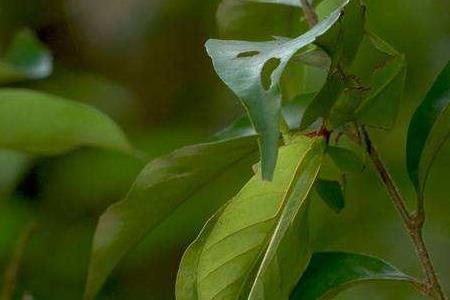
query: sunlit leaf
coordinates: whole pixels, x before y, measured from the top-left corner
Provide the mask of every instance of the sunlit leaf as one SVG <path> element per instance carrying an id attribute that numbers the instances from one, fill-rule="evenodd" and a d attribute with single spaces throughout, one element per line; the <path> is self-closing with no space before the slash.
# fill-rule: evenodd
<path id="1" fill-rule="evenodd" d="M 95 234 L 86 290 L 85 299 L 92 299 L 97 293 L 110 273 L 123 256 L 137 245 L 145 236 L 153 231 L 181 206 L 190 204 L 195 205 L 197 199 L 208 190 L 213 190 L 219 187 L 227 186 L 228 193 L 217 194 L 215 199 L 211 199 L 211 206 L 218 208 L 233 195 L 243 182 L 237 182 L 229 179 L 243 174 L 235 174 L 241 171 L 244 166 L 249 170 L 256 161 L 257 144 L 255 137 L 246 137 L 218 142 L 185 147 L 168 155 L 155 160 L 146 166 L 137 179 L 125 199 L 113 205 L 101 216 Z M 242 176 L 242 181 L 249 177 Z"/>
<path id="2" fill-rule="evenodd" d="M 4 57 L 0 59 L 0 84 L 8 83 L 30 79 L 39 79 L 47 77 L 51 74 L 53 67 L 53 59 L 49 51 L 37 38 L 31 31 L 25 29 L 17 33 L 14 37 L 10 45 L 6 50 Z"/>
<path id="3" fill-rule="evenodd" d="M 413 282 L 412 278 L 402 273 L 392 266 L 378 258 L 370 256 L 340 252 L 324 252 L 313 254 L 308 267 L 295 288 L 290 298 L 292 300 L 305 300 L 332 299 L 340 292 L 359 284 L 377 281 L 400 281 Z"/>
<path id="4" fill-rule="evenodd" d="M 92 146 L 123 151 L 131 153 L 132 149 L 123 133 L 117 125 L 104 114 L 86 105 L 38 92 L 22 89 L 0 89 L 0 147 L 41 155 L 54 155 L 82 146 Z"/>
<path id="5" fill-rule="evenodd" d="M 264 42 L 231 41 L 219 40 L 209 40 L 206 44 L 207 50 L 213 61 L 214 67 L 219 76 L 234 92 L 240 99 L 247 110 L 259 138 L 262 166 L 262 175 L 264 179 L 271 179 L 276 163 L 279 132 L 278 124 L 280 119 L 281 99 L 279 82 L 285 67 L 296 52 L 310 44 L 332 27 L 341 14 L 342 9 L 338 8 L 330 16 L 309 31 L 295 39 L 276 39 L 272 41 Z"/>
<path id="6" fill-rule="evenodd" d="M 450 101 L 450 63 L 447 64 L 435 81 L 421 105 L 417 109 L 411 121 L 408 132 L 407 145 L 407 167 L 409 175 L 414 185 L 419 193 L 423 193 L 424 189 L 430 169 L 435 158 L 439 151 L 447 140 L 450 134 L 450 111 L 449 107 Z"/>
<path id="7" fill-rule="evenodd" d="M 345 198 L 342 190 L 341 185 L 338 181 L 324 180 L 318 180 L 316 184 L 316 190 L 319 195 L 329 207 L 337 213 L 339 213 L 345 206 Z"/>
<path id="8" fill-rule="evenodd" d="M 324 140 L 320 137 L 314 138 L 300 137 L 290 145 L 280 148 L 279 161 L 272 182 L 262 181 L 260 174 L 256 174 L 245 186 L 226 206 L 211 230 L 204 231 L 197 241 L 206 240 L 197 259 L 197 275 L 190 274 L 190 278 L 194 283 L 185 282 L 183 286 L 188 286 L 197 290 L 190 290 L 188 294 L 197 294 L 199 299 L 279 299 L 287 296 L 309 260 L 308 239 L 308 231 L 306 223 L 306 212 L 308 205 L 308 197 L 319 171 L 324 149 Z"/>

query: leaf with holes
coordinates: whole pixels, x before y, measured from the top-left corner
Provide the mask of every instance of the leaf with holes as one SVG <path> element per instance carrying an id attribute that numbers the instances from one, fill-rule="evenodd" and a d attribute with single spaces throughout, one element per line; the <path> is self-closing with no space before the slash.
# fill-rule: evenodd
<path id="1" fill-rule="evenodd" d="M 51 74 L 53 67 L 53 59 L 50 52 L 37 38 L 30 30 L 22 30 L 17 33 L 10 45 L 6 50 L 4 57 L 0 61 L 0 84 L 5 84 L 30 79 L 39 79 L 47 77 Z"/>
<path id="2" fill-rule="evenodd" d="M 97 293 L 110 273 L 123 256 L 133 248 L 146 236 L 162 224 L 178 209 L 186 205 L 203 207 L 199 203 L 208 203 L 208 209 L 203 208 L 206 217 L 219 207 L 234 194 L 251 175 L 251 167 L 257 160 L 257 138 L 253 136 L 185 147 L 170 154 L 153 161 L 144 168 L 124 200 L 113 205 L 101 216 L 95 233 L 86 290 L 85 299 L 92 299 Z M 205 193 L 218 189 L 227 191 L 219 194 L 213 200 L 210 195 L 205 199 Z"/>
<path id="3" fill-rule="evenodd" d="M 278 39 L 266 42 L 229 41 L 219 40 L 209 40 L 206 44 L 207 52 L 212 58 L 215 70 L 219 76 L 234 92 L 240 98 L 247 110 L 253 125 L 259 137 L 262 166 L 262 175 L 264 179 L 271 179 L 276 163 L 279 134 L 278 124 L 280 120 L 281 98 L 279 83 L 282 74 L 288 62 L 296 52 L 310 44 L 332 27 L 342 13 L 342 7 L 333 12 L 330 16 L 309 31 L 295 39 Z"/>
<path id="4" fill-rule="evenodd" d="M 411 121 L 408 132 L 407 145 L 407 167 L 409 175 L 418 193 L 422 196 L 432 163 L 440 150 L 448 139 L 450 135 L 450 62 L 448 62 L 435 81 L 421 105 L 417 109 Z"/>
<path id="5" fill-rule="evenodd" d="M 375 257 L 365 255 L 340 252 L 323 252 L 313 254 L 308 267 L 295 288 L 291 295 L 290 300 L 301 300 L 332 299 L 340 292 L 356 285 L 369 282 L 386 281 L 401 281 L 414 283 L 413 278 L 406 275 L 387 263 L 380 259 Z"/>
<path id="6" fill-rule="evenodd" d="M 325 146 L 323 138 L 319 137 L 313 138 L 299 137 L 293 143 L 280 149 L 279 162 L 275 171 L 273 182 L 263 181 L 257 173 L 228 204 L 218 216 L 216 223 L 209 232 L 205 232 L 197 239 L 205 241 L 196 260 L 196 274 L 189 277 L 192 282 L 177 285 L 192 287 L 188 294 L 197 294 L 199 299 L 271 299 L 286 298 L 305 267 L 309 259 L 308 240 L 308 231 L 306 223 L 306 215 L 309 195 L 320 168 Z M 187 266 L 181 265 L 180 275 L 184 273 Z M 177 291 L 178 295 L 189 291 Z"/>
<path id="7" fill-rule="evenodd" d="M 131 153 L 135 153 L 120 128 L 108 117 L 92 107 L 47 94 L 24 89 L 0 89 L 0 147 L 40 155 L 56 155 L 81 146 L 90 146 L 116 150 Z"/>

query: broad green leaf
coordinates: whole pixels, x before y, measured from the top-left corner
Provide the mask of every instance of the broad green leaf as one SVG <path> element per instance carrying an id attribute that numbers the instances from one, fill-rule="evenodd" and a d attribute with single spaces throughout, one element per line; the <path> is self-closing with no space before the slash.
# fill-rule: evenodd
<path id="1" fill-rule="evenodd" d="M 22 30 L 15 35 L 10 45 L 6 50 L 4 57 L 0 61 L 0 84 L 4 84 L 29 79 L 39 79 L 47 77 L 51 74 L 53 67 L 53 59 L 49 51 L 37 38 L 30 30 Z"/>
<path id="2" fill-rule="evenodd" d="M 41 155 L 55 155 L 82 146 L 91 146 L 119 150 L 132 153 L 132 149 L 123 133 L 113 121 L 100 112 L 86 105 L 42 93 L 24 89 L 0 89 L 0 147 Z"/>
<path id="3" fill-rule="evenodd" d="M 331 158 L 336 165 L 342 172 L 347 173 L 356 173 L 361 172 L 364 168 L 364 163 L 354 152 L 350 150 L 345 148 L 332 146 L 327 146 L 327 153 Z"/>
<path id="4" fill-rule="evenodd" d="M 279 134 L 279 124 L 281 105 L 281 98 L 279 82 L 285 67 L 296 52 L 310 44 L 327 31 L 340 17 L 343 8 L 338 8 L 329 17 L 304 34 L 294 39 L 284 38 L 266 42 L 231 41 L 219 40 L 209 40 L 206 44 L 206 48 L 213 61 L 214 67 L 219 76 L 233 91 L 240 99 L 247 110 L 256 131 L 259 135 L 259 139 L 262 168 L 262 175 L 264 179 L 271 179 L 276 163 Z"/>
<path id="5" fill-rule="evenodd" d="M 409 175 L 415 187 L 419 194 L 423 194 L 428 175 L 434 159 L 447 140 L 450 134 L 450 111 L 449 107 L 450 101 L 450 61 L 444 68 L 435 81 L 421 105 L 417 109 L 411 121 L 408 132 L 407 145 L 407 167 Z"/>
<path id="6" fill-rule="evenodd" d="M 290 291 L 309 261 L 308 238 L 308 228 L 306 224 L 306 212 L 308 205 L 308 197 L 319 171 L 325 144 L 321 137 L 312 138 L 299 137 L 293 143 L 280 149 L 279 160 L 272 182 L 262 181 L 260 174 L 256 174 L 228 204 L 217 218 L 217 222 L 209 233 L 198 257 L 197 274 L 193 279 L 196 283 L 189 286 L 196 286 L 197 299 L 280 299 L 287 298 Z"/>
<path id="7" fill-rule="evenodd" d="M 378 258 L 371 256 L 341 252 L 321 252 L 313 254 L 307 269 L 301 278 L 291 295 L 290 300 L 304 300 L 331 299 L 341 291 L 356 285 L 368 282 L 391 280 L 398 281 L 413 282 L 412 278 L 402 273 L 389 264 Z"/>
<path id="8" fill-rule="evenodd" d="M 318 180 L 316 184 L 316 190 L 319 195 L 329 207 L 337 213 L 339 213 L 345 206 L 345 198 L 342 190 L 341 185 L 338 181 L 326 180 Z"/>
<path id="9" fill-rule="evenodd" d="M 244 166 L 250 170 L 256 159 L 257 146 L 256 137 L 245 137 L 217 142 L 197 145 L 186 147 L 153 161 L 144 168 L 124 200 L 113 205 L 101 216 L 95 233 L 86 290 L 84 299 L 92 299 L 97 293 L 106 279 L 118 262 L 148 234 L 152 232 L 182 206 L 195 203 L 196 199 L 207 190 L 214 190 L 219 187 L 227 186 L 230 193 L 236 190 L 242 182 L 233 186 L 230 182 L 230 176 L 242 176 L 238 173 Z M 219 207 L 233 195 L 225 193 L 217 195 L 211 202 Z"/>

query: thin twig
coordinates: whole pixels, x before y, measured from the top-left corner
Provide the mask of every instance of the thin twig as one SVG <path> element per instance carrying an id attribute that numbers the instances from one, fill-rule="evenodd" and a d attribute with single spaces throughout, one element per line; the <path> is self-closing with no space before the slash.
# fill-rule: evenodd
<path id="1" fill-rule="evenodd" d="M 304 13 L 306 19 L 310 27 L 311 27 L 315 26 L 318 22 L 318 17 L 314 9 L 308 0 L 300 0 Z"/>
<path id="2" fill-rule="evenodd" d="M 367 131 L 363 126 L 357 129 L 357 133 L 363 140 L 367 151 L 393 203 L 396 208 L 409 235 L 412 241 L 421 265 L 424 274 L 426 279 L 423 285 L 416 285 L 422 292 L 439 300 L 448 300 L 438 280 L 437 274 L 433 265 L 427 248 L 423 239 L 422 231 L 425 219 L 425 213 L 422 193 L 420 193 L 417 202 L 417 212 L 414 214 L 410 214 L 407 208 L 406 203 L 395 182 L 387 169 L 374 145 L 373 144 Z M 315 26 L 319 20 L 314 9 L 307 0 L 300 0 L 303 8 L 304 14 L 310 27 Z"/>
<path id="3" fill-rule="evenodd" d="M 6 269 L 4 275 L 4 280 L 2 292 L 0 298 L 2 300 L 9 300 L 13 298 L 15 291 L 20 268 L 25 251 L 28 244 L 32 236 L 35 231 L 37 226 L 37 221 L 33 220 L 24 228 L 9 264 Z"/>
<path id="4" fill-rule="evenodd" d="M 426 279 L 426 284 L 429 288 L 428 294 L 440 300 L 446 300 L 447 298 L 443 291 L 429 253 L 423 238 L 422 232 L 425 219 L 425 213 L 423 207 L 420 203 L 417 212 L 414 214 L 409 214 L 406 204 L 398 188 L 382 160 L 378 152 L 374 146 L 366 129 L 362 126 L 361 128 L 366 145 L 366 149 L 392 201 L 395 206 L 412 241 Z"/>

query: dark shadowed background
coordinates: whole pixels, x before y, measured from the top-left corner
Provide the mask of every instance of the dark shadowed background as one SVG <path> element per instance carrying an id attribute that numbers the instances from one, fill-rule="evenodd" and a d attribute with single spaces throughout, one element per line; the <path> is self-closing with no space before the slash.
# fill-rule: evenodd
<path id="1" fill-rule="evenodd" d="M 216 24 L 216 11 L 220 0 L 0 0 L 0 50 L 5 48 L 15 32 L 24 27 L 31 28 L 51 50 L 55 58 L 54 74 L 46 79 L 18 85 L 48 92 L 93 105 L 109 115 L 120 124 L 135 145 L 153 158 L 184 145 L 203 141 L 234 118 L 243 113 L 236 98 L 216 76 L 203 47 L 204 42 L 210 37 L 267 39 L 274 34 L 296 35 L 301 28 L 290 23 L 289 30 L 272 26 L 280 16 L 289 16 L 294 24 L 300 17 L 300 12 L 293 9 L 268 5 L 255 5 L 254 13 L 242 21 L 231 0 L 217 14 L 221 29 Z M 0 277 L 11 257 L 21 232 L 33 218 L 39 218 L 39 225 L 26 250 L 19 276 L 17 300 L 27 293 L 37 299 L 81 299 L 85 282 L 91 241 L 97 218 L 108 205 L 122 198 L 145 163 L 118 153 L 89 149 L 81 149 L 61 156 L 36 160 L 22 169 L 21 156 L 15 153 L 0 149 Z M 437 73 L 450 58 L 450 0 L 365 0 L 372 29 L 406 55 L 408 62 L 408 75 L 399 120 L 393 131 L 373 131 L 381 152 L 409 200 L 413 205 L 413 190 L 407 179 L 404 154 L 407 126 L 412 113 L 423 97 Z M 349 178 L 346 208 L 338 217 L 318 199 L 313 203 L 311 239 L 315 250 L 337 249 L 367 253 L 385 258 L 406 272 L 419 275 L 419 267 L 410 243 L 390 202 L 374 173 L 369 168 L 360 175 Z M 179 232 L 157 231 L 126 258 L 109 279 L 99 299 L 172 299 L 177 265 L 185 243 L 179 237 L 192 227 L 199 228 L 201 221 L 194 218 L 196 212 L 189 212 L 189 220 L 178 215 L 172 222 L 179 222 Z M 442 151 L 433 168 L 426 196 L 428 212 L 425 235 L 446 290 L 450 293 L 450 193 L 448 188 L 450 172 L 450 143 Z M 341 293 L 337 299 L 422 299 L 412 288 L 403 284 L 370 284 Z M 9 179 L 18 173 L 24 173 L 15 191 L 8 190 Z"/>

